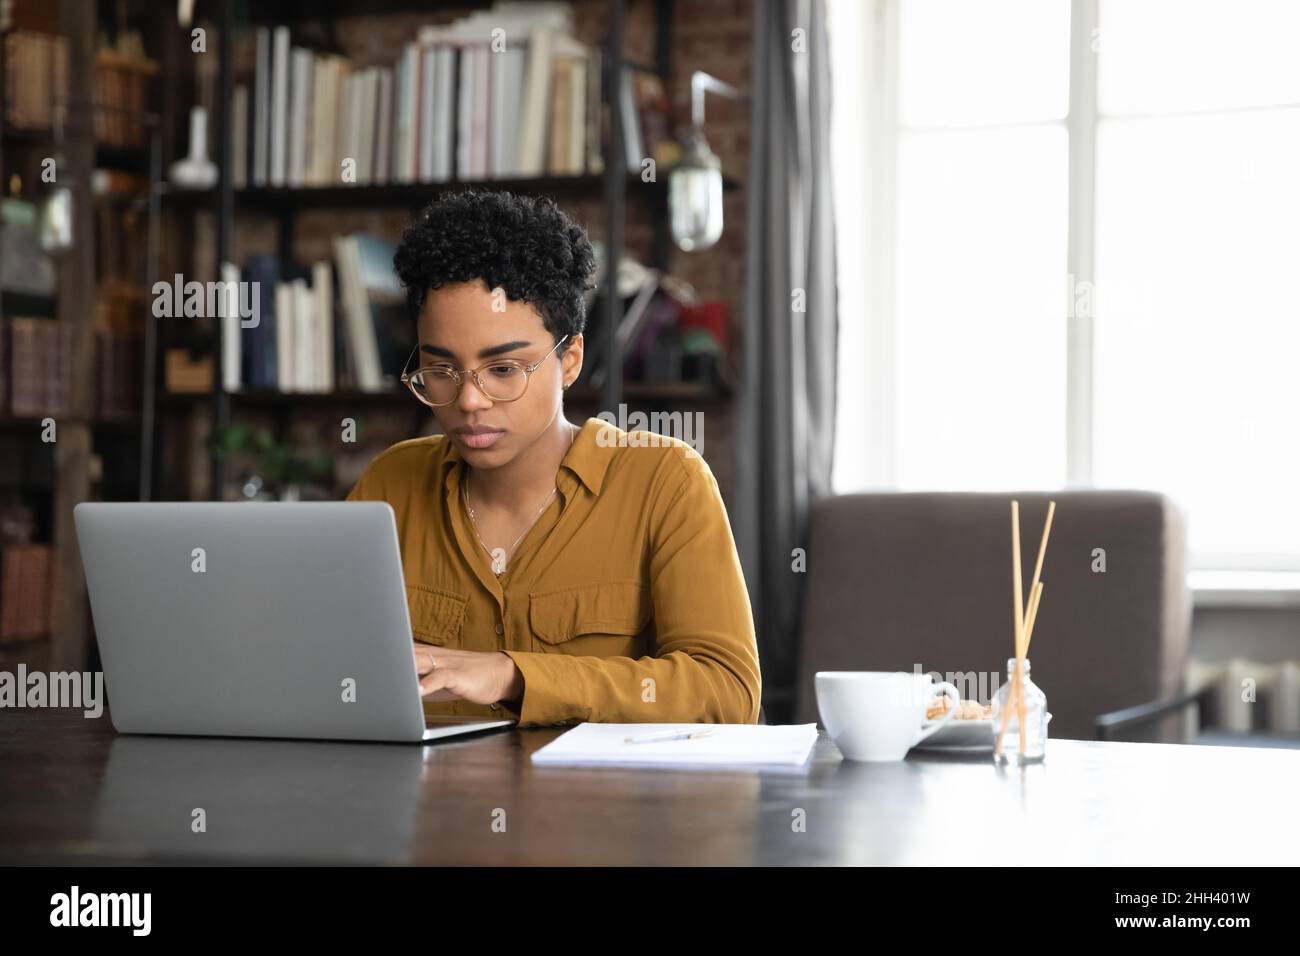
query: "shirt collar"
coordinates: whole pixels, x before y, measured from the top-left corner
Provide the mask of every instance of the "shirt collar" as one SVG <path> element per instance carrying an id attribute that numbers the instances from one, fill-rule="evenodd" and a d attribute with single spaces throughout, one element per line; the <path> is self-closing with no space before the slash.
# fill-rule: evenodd
<path id="1" fill-rule="evenodd" d="M 571 472 L 594 494 L 599 495 L 605 474 L 612 459 L 613 449 L 599 444 L 596 436 L 606 424 L 599 418 L 588 417 L 561 463 L 561 468 Z M 461 462 L 463 458 L 456 444 L 448 440 L 443 443 L 445 451 L 439 473 L 445 485 L 448 471 Z M 464 469 L 457 468 L 457 486 Z"/>

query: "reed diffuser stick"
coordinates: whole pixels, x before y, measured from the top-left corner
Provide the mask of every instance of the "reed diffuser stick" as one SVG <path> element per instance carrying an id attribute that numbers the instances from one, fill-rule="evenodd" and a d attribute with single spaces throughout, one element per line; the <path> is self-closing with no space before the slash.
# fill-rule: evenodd
<path id="1" fill-rule="evenodd" d="M 1014 615 L 1014 642 L 1018 664 L 1024 625 L 1024 610 L 1022 588 L 1022 575 L 1020 545 L 1019 506 L 1017 500 L 1012 500 L 1011 506 L 1012 558 Z M 1008 722 L 1011 702 L 1018 689 L 1018 677 L 1019 667 L 1017 666 L 1002 719 L 995 745 L 995 754 L 1000 754 L 1003 736 Z"/>
<path id="2" fill-rule="evenodd" d="M 1011 504 L 1012 526 L 1013 591 L 1015 610 L 1015 644 L 1018 654 L 1023 635 L 1024 623 L 1024 612 L 1022 588 L 1019 512 L 1018 501 L 1013 500 Z"/>
<path id="3" fill-rule="evenodd" d="M 1026 658 L 1031 641 L 1034 625 L 1045 584 L 1039 581 L 1030 597 L 1030 607 L 1027 619 L 1024 643 L 1024 650 Z"/>
<path id="4" fill-rule="evenodd" d="M 1022 628 L 1017 654 L 1017 688 L 1019 692 L 1017 700 L 1020 753 L 1024 754 L 1026 750 L 1025 701 L 1023 690 L 1023 670 L 1031 635 L 1026 628 Z M 1055 508 L 1055 501 L 1049 501 L 1049 506 L 1035 566 L 1034 574 L 1030 587 L 1031 617 L 1035 614 L 1037 598 L 1041 595 L 1040 576 L 1051 529 Z"/>
<path id="5" fill-rule="evenodd" d="M 1049 505 L 1044 528 L 1037 557 L 1033 576 L 1030 586 L 1030 600 L 1032 601 L 1035 589 L 1039 581 L 1052 525 L 1056 505 L 1054 501 L 1049 501 Z"/>

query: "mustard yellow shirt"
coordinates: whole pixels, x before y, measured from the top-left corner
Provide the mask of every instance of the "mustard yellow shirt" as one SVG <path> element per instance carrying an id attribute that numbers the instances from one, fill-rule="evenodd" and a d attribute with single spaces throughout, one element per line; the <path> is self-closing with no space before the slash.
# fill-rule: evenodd
<path id="1" fill-rule="evenodd" d="M 395 513 L 413 635 L 416 641 L 472 651 L 505 651 L 523 674 L 522 702 L 482 705 L 463 700 L 425 702 L 426 713 L 514 717 L 521 726 L 560 725 L 584 721 L 756 723 L 759 714 L 761 682 L 753 618 L 737 552 L 717 482 L 704 459 L 687 443 L 650 432 L 626 432 L 598 418 L 587 418 L 557 472 L 558 495 L 519 544 L 499 580 L 465 510 L 459 489 L 465 465 L 457 447 L 441 435 L 398 442 L 376 457 L 348 495 L 348 500 L 387 500 Z"/>

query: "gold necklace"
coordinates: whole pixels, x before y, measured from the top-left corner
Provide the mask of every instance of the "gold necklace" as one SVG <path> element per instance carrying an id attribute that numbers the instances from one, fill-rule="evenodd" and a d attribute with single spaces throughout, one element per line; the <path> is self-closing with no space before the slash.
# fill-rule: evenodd
<path id="1" fill-rule="evenodd" d="M 525 528 L 507 551 L 489 549 L 477 531 L 474 509 L 469 504 L 467 487 L 468 483 L 468 473 L 466 479 L 462 485 L 462 489 L 466 508 L 479 541 L 492 560 L 491 569 L 498 577 L 506 571 L 506 561 L 523 538 L 536 522 L 558 491 L 558 487 L 551 492 Z"/>
<path id="2" fill-rule="evenodd" d="M 551 492 L 526 526 L 507 551 L 489 549 L 477 529 L 475 512 L 469 502 L 468 493 L 468 483 L 469 473 L 466 471 L 464 480 L 461 485 L 465 507 L 480 544 L 492 560 L 491 569 L 498 577 L 506 571 L 506 562 L 522 539 L 535 524 L 558 492 L 558 486 Z M 570 437 L 570 449 L 576 437 L 576 429 Z"/>

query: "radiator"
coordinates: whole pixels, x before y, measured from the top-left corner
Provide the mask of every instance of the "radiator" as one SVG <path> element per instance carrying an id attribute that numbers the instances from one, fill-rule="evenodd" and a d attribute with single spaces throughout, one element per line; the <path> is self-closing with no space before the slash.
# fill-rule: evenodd
<path id="1" fill-rule="evenodd" d="M 1210 692 L 1204 730 L 1215 729 L 1238 733 L 1263 733 L 1300 736 L 1300 661 L 1264 663 L 1241 659 L 1231 659 L 1223 662 L 1207 663 L 1191 660 L 1188 670 L 1188 689 L 1195 692 L 1208 687 Z"/>

